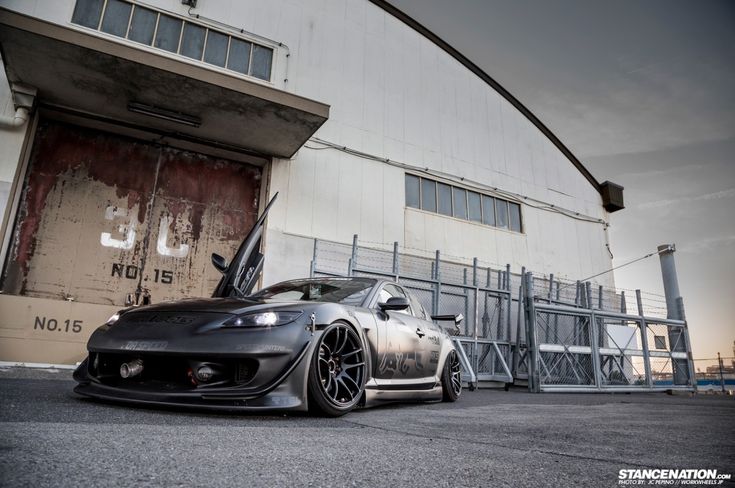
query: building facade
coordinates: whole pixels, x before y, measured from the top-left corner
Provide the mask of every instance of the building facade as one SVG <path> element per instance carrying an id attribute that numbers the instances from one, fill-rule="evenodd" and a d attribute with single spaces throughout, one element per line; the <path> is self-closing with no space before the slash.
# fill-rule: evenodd
<path id="1" fill-rule="evenodd" d="M 265 203 L 277 192 L 280 198 L 270 213 L 263 245 L 266 258 L 262 285 L 308 275 L 315 239 L 349 243 L 357 233 L 362 243 L 390 249 L 395 241 L 415 255 L 432 256 L 439 249 L 447 259 L 479 260 L 484 264 L 582 278 L 612 267 L 607 230 L 608 212 L 622 208 L 622 188 L 606 182 L 601 185 L 544 125 L 516 99 L 455 50 L 384 1 L 350 0 L 137 1 L 117 0 L 0 0 L 0 44 L 3 64 L 0 101 L 4 123 L 0 133 L 0 201 L 3 268 L 0 299 L 0 360 L 69 363 L 81 359 L 86 338 L 106 317 L 127 304 L 209 295 L 220 277 L 208 261 L 212 251 L 230 257 Z M 612 287 L 610 273 L 600 283 Z"/>

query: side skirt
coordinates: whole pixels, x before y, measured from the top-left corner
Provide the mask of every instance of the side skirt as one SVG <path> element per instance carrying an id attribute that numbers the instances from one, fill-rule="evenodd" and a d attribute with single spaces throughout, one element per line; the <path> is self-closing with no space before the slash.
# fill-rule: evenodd
<path id="1" fill-rule="evenodd" d="M 441 401 L 442 397 L 442 391 L 441 384 L 430 389 L 412 390 L 400 390 L 392 389 L 388 390 L 376 388 L 365 388 L 365 402 L 364 406 L 367 408 L 387 403 L 396 402 L 414 402 Z"/>

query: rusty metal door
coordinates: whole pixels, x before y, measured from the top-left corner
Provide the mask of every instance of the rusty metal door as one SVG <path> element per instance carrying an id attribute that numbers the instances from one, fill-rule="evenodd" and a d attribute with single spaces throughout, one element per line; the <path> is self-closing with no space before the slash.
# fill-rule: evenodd
<path id="1" fill-rule="evenodd" d="M 257 217 L 262 171 L 257 167 L 52 121 L 39 123 L 2 282 L 2 293 L 38 297 L 63 299 L 99 304 L 124 305 L 129 294 L 150 295 L 154 302 L 192 296 L 209 296 L 221 277 L 210 264 L 211 252 L 231 257 Z"/>

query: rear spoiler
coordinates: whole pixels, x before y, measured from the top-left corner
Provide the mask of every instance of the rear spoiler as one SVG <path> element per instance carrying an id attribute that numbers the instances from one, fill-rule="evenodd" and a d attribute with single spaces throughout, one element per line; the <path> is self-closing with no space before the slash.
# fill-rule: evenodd
<path id="1" fill-rule="evenodd" d="M 458 325 L 464 320 L 464 316 L 460 313 L 461 314 L 455 314 L 433 315 L 432 314 L 431 319 L 437 321 L 451 321 Z"/>

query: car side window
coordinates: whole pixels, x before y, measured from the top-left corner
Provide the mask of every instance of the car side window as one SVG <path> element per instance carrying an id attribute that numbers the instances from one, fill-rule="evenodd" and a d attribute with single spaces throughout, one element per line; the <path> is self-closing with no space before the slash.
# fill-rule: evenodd
<path id="1" fill-rule="evenodd" d="M 409 294 L 409 299 L 415 316 L 422 319 L 427 320 L 427 315 L 425 310 L 423 307 L 413 295 Z"/>
<path id="2" fill-rule="evenodd" d="M 385 303 L 389 298 L 394 297 L 403 297 L 408 298 L 401 288 L 391 284 L 387 284 L 380 290 L 378 299 L 378 303 Z M 406 310 L 395 311 L 399 313 L 404 313 L 409 315 L 413 315 L 410 305 Z"/>

